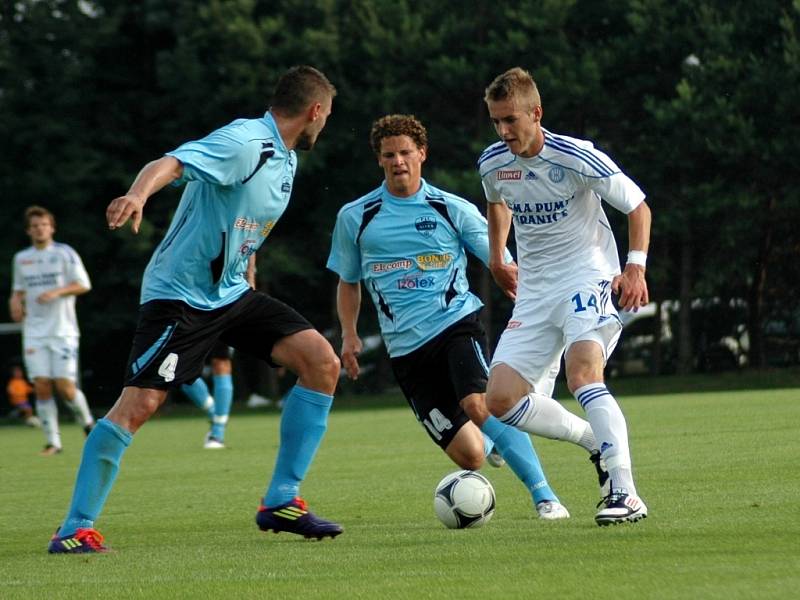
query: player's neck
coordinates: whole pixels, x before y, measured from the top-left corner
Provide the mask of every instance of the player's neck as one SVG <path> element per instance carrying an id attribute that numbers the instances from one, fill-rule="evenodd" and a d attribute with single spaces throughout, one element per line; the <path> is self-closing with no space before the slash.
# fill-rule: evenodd
<path id="1" fill-rule="evenodd" d="M 421 180 L 417 180 L 416 185 L 400 186 L 392 186 L 387 182 L 386 188 L 390 195 L 399 198 L 409 198 L 417 194 L 422 187 Z"/>
<path id="2" fill-rule="evenodd" d="M 305 121 L 299 118 L 285 117 L 272 111 L 272 115 L 281 138 L 287 150 L 293 150 L 295 147 L 305 127 Z"/>
<path id="3" fill-rule="evenodd" d="M 544 145 L 545 139 L 544 131 L 540 128 L 539 128 L 533 140 L 530 145 L 525 151 L 521 152 L 519 156 L 523 158 L 532 158 L 538 155 L 541 151 Z"/>
<path id="4" fill-rule="evenodd" d="M 33 241 L 33 246 L 38 250 L 42 250 L 47 248 L 48 247 L 53 244 L 53 240 L 51 238 L 50 240 L 42 241 Z"/>

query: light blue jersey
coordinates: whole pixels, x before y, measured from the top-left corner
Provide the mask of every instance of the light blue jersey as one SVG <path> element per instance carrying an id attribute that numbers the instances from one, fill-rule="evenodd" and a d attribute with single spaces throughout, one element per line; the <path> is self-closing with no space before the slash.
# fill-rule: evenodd
<path id="1" fill-rule="evenodd" d="M 261 245 L 288 205 L 296 168 L 296 154 L 284 145 L 272 115 L 268 111 L 263 118 L 236 120 L 197 141 L 187 142 L 168 154 L 183 163 L 183 177 L 173 185 L 187 184 L 167 234 L 156 249 L 144 273 L 141 295 L 141 303 L 157 299 L 181 300 L 198 309 L 209 310 L 230 304 L 249 290 L 245 275 L 249 258 Z"/>
<path id="2" fill-rule="evenodd" d="M 464 199 L 441 190 L 422 180 L 420 190 L 413 196 L 402 198 L 390 195 L 385 184 L 359 199 L 345 205 L 338 213 L 327 267 L 338 274 L 344 282 L 355 283 L 363 279 L 377 310 L 381 331 L 390 356 L 395 357 L 410 353 L 459 320 L 482 307 L 480 299 L 470 292 L 466 272 L 467 263 L 466 248 L 488 266 L 489 253 L 487 222 L 474 205 Z"/>

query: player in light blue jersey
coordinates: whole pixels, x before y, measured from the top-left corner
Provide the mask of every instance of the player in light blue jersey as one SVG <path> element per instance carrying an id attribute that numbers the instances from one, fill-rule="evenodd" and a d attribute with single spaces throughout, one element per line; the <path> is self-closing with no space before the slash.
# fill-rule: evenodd
<path id="1" fill-rule="evenodd" d="M 432 438 L 460 468 L 479 469 L 494 446 L 530 492 L 540 518 L 551 520 L 567 518 L 569 514 L 548 485 L 528 435 L 507 426 L 487 412 L 484 395 L 487 379 L 486 338 L 477 316 L 483 302 L 469 290 L 466 272 L 468 251 L 488 265 L 489 254 L 487 224 L 474 205 L 464 199 L 434 187 L 421 178 L 421 169 L 427 155 L 427 131 L 415 117 L 406 115 L 389 115 L 374 122 L 370 140 L 386 179 L 380 187 L 359 199 L 344 206 L 337 216 L 328 267 L 339 275 L 337 307 L 342 330 L 342 361 L 350 377 L 356 379 L 359 372 L 358 355 L 363 346 L 357 332 L 362 279 L 377 310 L 382 335 L 390 355 L 394 373 L 416 417 Z M 589 424 L 552 401 L 551 409 L 564 416 L 567 428 L 575 432 L 571 439 L 592 449 L 595 443 Z"/>
<path id="2" fill-rule="evenodd" d="M 268 235 L 288 204 L 297 165 L 295 149 L 310 150 L 327 122 L 336 90 L 322 73 L 304 65 L 288 70 L 277 83 L 269 111 L 262 118 L 237 120 L 198 141 L 189 142 L 143 167 L 127 194 L 112 201 L 106 210 L 107 222 L 113 231 L 131 220 L 134 234 L 139 230 L 145 203 L 152 195 L 170 183 L 187 184 L 168 233 L 156 249 L 144 275 L 138 324 L 121 397 L 87 438 L 68 515 L 47 548 L 52 553 L 106 552 L 102 535 L 93 527 L 117 476 L 120 460 L 132 437 L 165 400 L 168 389 L 193 381 L 200 375 L 206 355 L 218 340 L 275 365 L 283 365 L 298 375 L 298 382 L 286 398 L 281 421 L 281 436 L 274 474 L 255 518 L 259 529 L 290 532 L 308 537 L 334 537 L 343 531 L 339 525 L 313 515 L 299 496 L 299 488 L 325 432 L 328 414 L 340 369 L 339 360 L 328 342 L 296 311 L 265 294 L 251 290 L 244 276 L 249 259 Z"/>
<path id="3" fill-rule="evenodd" d="M 607 490 L 594 520 L 600 525 L 639 521 L 648 515 L 647 507 L 638 495 L 633 476 L 626 421 L 618 403 L 604 383 L 603 372 L 606 361 L 615 348 L 622 326 L 610 294 L 618 293 L 620 308 L 635 311 L 649 302 L 645 268 L 652 218 L 642 190 L 605 154 L 588 141 L 555 134 L 541 127 L 543 108 L 536 84 L 528 72 L 518 67 L 500 74 L 487 88 L 484 97 L 492 123 L 501 140 L 487 148 L 477 162 L 487 200 L 492 274 L 502 289 L 514 289 L 518 296 L 512 316 L 493 356 L 486 400 L 491 412 L 503 422 L 529 432 L 547 425 L 549 415 L 539 413 L 536 405 L 549 400 L 537 383 L 555 361 L 564 355 L 568 387 L 583 408 L 595 434 L 610 476 Z M 615 239 L 600 200 L 627 214 L 629 251 L 624 271 L 620 266 Z M 513 221 L 519 269 L 507 269 L 501 256 Z"/>

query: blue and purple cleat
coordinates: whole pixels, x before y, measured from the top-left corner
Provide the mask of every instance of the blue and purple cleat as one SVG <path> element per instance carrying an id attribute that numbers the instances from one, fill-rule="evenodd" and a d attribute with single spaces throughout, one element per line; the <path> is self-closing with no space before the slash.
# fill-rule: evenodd
<path id="1" fill-rule="evenodd" d="M 104 553 L 109 552 L 109 548 L 103 545 L 104 537 L 96 530 L 92 528 L 78 528 L 73 535 L 65 536 L 59 536 L 58 528 L 48 544 L 48 553 Z"/>
<path id="2" fill-rule="evenodd" d="M 319 540 L 325 537 L 334 538 L 343 532 L 342 527 L 336 523 L 328 521 L 317 516 L 308 510 L 305 501 L 297 497 L 289 502 L 273 508 L 267 508 L 262 503 L 256 515 L 256 522 L 260 530 L 278 533 L 283 531 L 300 535 L 306 538 L 315 538 Z"/>

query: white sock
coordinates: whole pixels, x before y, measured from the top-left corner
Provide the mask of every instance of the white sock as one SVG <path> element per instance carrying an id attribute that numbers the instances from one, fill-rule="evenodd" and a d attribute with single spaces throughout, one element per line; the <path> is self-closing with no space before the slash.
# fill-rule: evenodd
<path id="1" fill-rule="evenodd" d="M 36 411 L 41 421 L 43 431 L 45 435 L 47 444 L 58 448 L 62 447 L 61 439 L 58 421 L 58 406 L 53 398 L 47 399 L 36 399 Z"/>
<path id="2" fill-rule="evenodd" d="M 530 393 L 525 396 L 509 411 L 499 418 L 502 422 L 516 427 L 529 433 L 556 440 L 566 440 L 581 446 L 590 452 L 597 447 L 590 423 L 567 410 L 558 402 L 548 396 L 536 393 Z"/>
<path id="3" fill-rule="evenodd" d="M 588 419 L 597 438 L 602 457 L 606 464 L 610 477 L 613 491 L 624 489 L 627 493 L 636 495 L 636 490 L 632 476 L 631 463 L 626 420 L 617 402 L 603 383 L 593 383 L 581 387 L 573 392 L 576 398 L 586 412 Z"/>
<path id="4" fill-rule="evenodd" d="M 66 403 L 77 419 L 82 427 L 86 427 L 94 424 L 94 419 L 90 412 L 86 398 L 82 391 L 76 387 L 76 392 L 74 397 L 71 401 L 65 398 Z"/>

